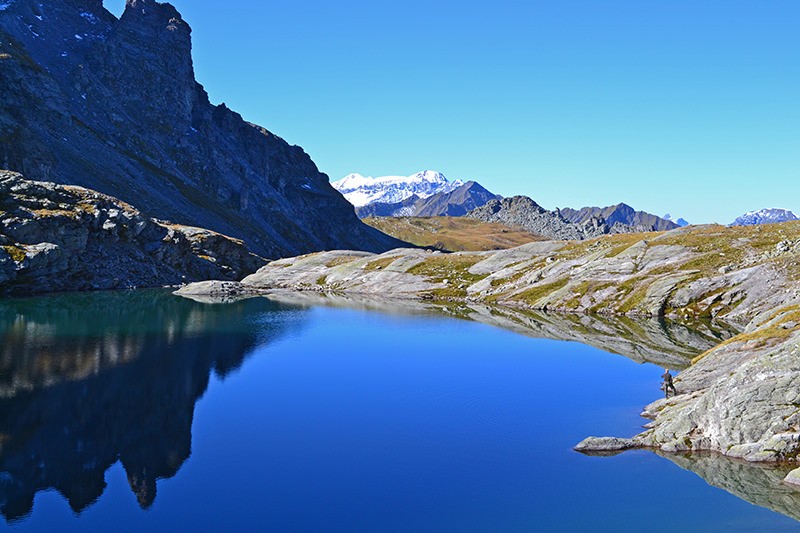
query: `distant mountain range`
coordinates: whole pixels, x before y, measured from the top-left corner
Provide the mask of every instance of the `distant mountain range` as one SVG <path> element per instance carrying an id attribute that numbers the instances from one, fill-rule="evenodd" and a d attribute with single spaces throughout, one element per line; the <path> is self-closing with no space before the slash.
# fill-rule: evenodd
<path id="1" fill-rule="evenodd" d="M 741 226 L 765 224 L 777 223 L 795 220 L 799 219 L 792 211 L 778 208 L 766 208 L 756 211 L 749 212 L 734 220 L 730 225 L 733 226 Z"/>
<path id="2" fill-rule="evenodd" d="M 523 196 L 504 198 L 491 192 L 475 181 L 450 181 L 440 172 L 425 170 L 409 176 L 366 177 L 353 173 L 331 184 L 354 205 L 358 218 L 379 217 L 405 217 L 466 216 L 487 222 L 497 222 L 517 227 L 551 239 L 584 239 L 610 233 L 665 231 L 687 226 L 689 222 L 682 218 L 674 219 L 669 213 L 661 217 L 642 211 L 638 211 L 624 203 L 603 207 L 564 208 L 550 211 L 542 207 L 530 198 Z M 731 226 L 775 223 L 799 219 L 790 210 L 773 208 L 747 213 L 734 221 Z"/>
<path id="3" fill-rule="evenodd" d="M 673 219 L 671 215 L 670 214 L 666 214 L 661 217 L 665 220 L 671 221 L 678 225 L 678 226 L 683 227 L 690 225 L 690 223 L 684 219 L 683 218 Z"/>
<path id="4" fill-rule="evenodd" d="M 469 212 L 466 216 L 489 222 L 499 222 L 511 226 L 518 227 L 548 238 L 562 240 L 581 240 L 611 233 L 628 233 L 654 231 L 663 231 L 678 228 L 676 224 L 651 214 L 633 210 L 630 206 L 623 204 L 601 208 L 591 207 L 576 210 L 568 208 L 552 211 L 547 210 L 526 196 L 516 196 L 499 200 L 491 200 L 481 207 Z"/>
<path id="5" fill-rule="evenodd" d="M 529 198 L 522 196 L 504 198 L 491 192 L 476 182 L 448 181 L 440 172 L 424 171 L 408 177 L 388 176 L 372 178 L 353 173 L 331 184 L 356 206 L 356 214 L 361 218 L 374 217 L 406 217 L 465 216 L 487 222 L 498 222 L 521 228 L 547 238 L 560 239 L 585 239 L 609 233 L 624 233 L 650 231 L 663 231 L 678 228 L 679 224 L 664 218 L 634 209 L 623 203 L 606 207 L 589 207 L 548 211 Z"/>
<path id="6" fill-rule="evenodd" d="M 567 208 L 560 209 L 561 214 L 568 222 L 584 225 L 595 219 L 602 219 L 606 225 L 610 228 L 617 224 L 637 228 L 641 227 L 648 231 L 664 231 L 677 228 L 679 224 L 642 211 L 636 211 L 626 204 L 621 203 L 613 206 L 603 207 L 585 207 L 578 210 Z"/>
<path id="7" fill-rule="evenodd" d="M 465 182 L 458 180 L 451 182 L 441 173 L 429 170 L 425 170 L 409 176 L 394 176 L 366 177 L 356 172 L 330 184 L 338 191 L 352 204 L 357 207 L 375 203 L 398 204 L 414 196 L 424 199 L 438 193 L 447 193 L 461 186 Z"/>
<path id="8" fill-rule="evenodd" d="M 424 198 L 419 197 L 415 194 L 399 202 L 393 203 L 376 202 L 356 208 L 356 213 L 360 218 L 375 217 L 411 216 L 416 217 L 449 216 L 459 217 L 493 199 L 501 198 L 486 189 L 476 182 L 470 181 L 447 192 L 440 192 Z"/>

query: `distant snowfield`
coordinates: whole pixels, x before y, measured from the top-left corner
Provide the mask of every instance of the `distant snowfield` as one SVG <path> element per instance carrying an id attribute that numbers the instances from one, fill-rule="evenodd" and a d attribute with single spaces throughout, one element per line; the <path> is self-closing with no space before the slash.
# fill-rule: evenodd
<path id="1" fill-rule="evenodd" d="M 346 199 L 355 206 L 362 206 L 378 202 L 391 203 L 397 203 L 413 196 L 424 198 L 443 192 L 449 192 L 464 184 L 462 180 L 448 181 L 444 175 L 437 171 L 425 170 L 409 176 L 392 176 L 366 177 L 357 173 L 352 173 L 337 181 L 330 183 L 333 187 L 343 194 Z"/>
<path id="2" fill-rule="evenodd" d="M 749 212 L 739 217 L 731 224 L 732 226 L 751 225 L 778 223 L 787 221 L 798 220 L 797 215 L 788 209 L 778 208 L 767 208 Z"/>

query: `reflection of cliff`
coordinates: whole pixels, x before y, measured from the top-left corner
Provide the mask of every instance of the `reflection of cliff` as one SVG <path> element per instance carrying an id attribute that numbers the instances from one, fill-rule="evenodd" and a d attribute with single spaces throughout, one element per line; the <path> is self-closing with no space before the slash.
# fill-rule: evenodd
<path id="1" fill-rule="evenodd" d="M 767 508 L 800 521 L 800 490 L 783 483 L 783 478 L 797 465 L 781 466 L 754 463 L 733 459 L 714 453 L 697 453 L 685 456 L 656 452 L 657 454 L 668 459 L 684 469 L 694 472 L 711 485 L 722 489 L 755 505 Z"/>
<path id="2" fill-rule="evenodd" d="M 254 321 L 265 312 L 282 308 L 266 299 L 243 300 L 226 306 L 206 305 L 179 298 L 162 291 L 140 291 L 128 293 L 82 294 L 25 300 L 5 300 L 0 305 L 0 512 L 10 521 L 29 513 L 36 491 L 56 488 L 77 512 L 95 501 L 105 490 L 104 471 L 119 460 L 125 468 L 131 488 L 144 508 L 155 499 L 156 479 L 173 476 L 189 456 L 194 405 L 206 390 L 212 369 L 222 376 L 239 367 L 253 347 L 281 334 L 288 322 Z"/>
<path id="3" fill-rule="evenodd" d="M 599 348 L 604 351 L 618 354 L 640 363 L 647 362 L 674 369 L 682 369 L 689 366 L 691 359 L 735 334 L 723 325 L 700 321 L 685 323 L 668 320 L 662 317 L 644 318 L 581 314 L 549 313 L 522 310 L 499 306 L 491 307 L 470 304 L 466 315 L 473 320 L 505 328 L 530 336 L 578 342 Z"/>
<path id="4" fill-rule="evenodd" d="M 730 337 L 734 333 L 722 325 L 700 321 L 689 324 L 670 321 L 663 318 L 636 318 L 621 316 L 549 313 L 529 311 L 500 306 L 489 306 L 477 303 L 455 304 L 437 304 L 421 300 L 381 299 L 371 295 L 367 296 L 302 292 L 274 291 L 267 296 L 274 301 L 295 305 L 327 305 L 359 308 L 394 313 L 438 313 L 471 320 L 510 330 L 528 336 L 580 342 L 608 352 L 619 354 L 638 362 L 649 362 L 674 369 L 681 369 L 688 366 L 692 358 Z"/>

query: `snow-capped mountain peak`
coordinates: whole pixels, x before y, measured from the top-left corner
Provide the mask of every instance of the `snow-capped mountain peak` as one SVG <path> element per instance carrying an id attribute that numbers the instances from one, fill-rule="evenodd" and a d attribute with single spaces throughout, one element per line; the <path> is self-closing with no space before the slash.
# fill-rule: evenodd
<path id="1" fill-rule="evenodd" d="M 737 218 L 730 226 L 739 226 L 777 223 L 794 220 L 798 220 L 798 217 L 790 210 L 778 208 L 767 208 L 749 212 Z"/>
<path id="2" fill-rule="evenodd" d="M 343 194 L 346 199 L 356 206 L 362 206 L 378 202 L 395 203 L 415 195 L 420 198 L 425 198 L 441 192 L 449 192 L 462 185 L 464 181 L 458 180 L 451 182 L 441 173 L 431 170 L 425 170 L 409 176 L 392 176 L 366 177 L 357 173 L 352 173 L 337 181 L 330 183 L 333 187 Z"/>
<path id="3" fill-rule="evenodd" d="M 679 218 L 675 219 L 669 213 L 664 215 L 660 218 L 673 222 L 679 226 L 680 227 L 684 227 L 689 225 L 690 223 L 684 219 L 683 218 Z"/>

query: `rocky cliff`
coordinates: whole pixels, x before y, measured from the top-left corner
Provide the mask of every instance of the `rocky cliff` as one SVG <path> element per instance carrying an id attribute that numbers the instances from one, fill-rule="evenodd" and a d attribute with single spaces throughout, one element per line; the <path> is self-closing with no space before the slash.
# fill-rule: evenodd
<path id="1" fill-rule="evenodd" d="M 600 218 L 610 227 L 620 224 L 636 228 L 642 228 L 646 231 L 666 231 L 678 228 L 678 223 L 641 211 L 637 211 L 626 204 L 621 203 L 616 205 L 602 208 L 598 207 L 585 207 L 577 210 L 569 208 L 564 208 L 560 210 L 561 215 L 567 220 L 574 223 L 584 224 L 594 218 Z"/>
<path id="2" fill-rule="evenodd" d="M 191 29 L 172 6 L 151 0 L 129 0 L 119 21 L 102 7 L 102 0 L 7 0 L 0 11 L 0 167 L 18 171 L 31 179 L 86 186 L 139 206 L 150 216 L 207 228 L 245 240 L 254 252 L 270 258 L 341 247 L 380 251 L 397 246 L 398 242 L 359 222 L 351 205 L 334 190 L 306 153 L 263 128 L 247 122 L 223 104 L 212 106 L 203 87 L 195 81 L 191 53 Z"/>
<path id="3" fill-rule="evenodd" d="M 148 218 L 132 206 L 109 196 L 85 188 L 30 181 L 13 172 L 0 171 L 0 295 L 72 290 L 122 288 L 165 285 L 207 279 L 240 279 L 264 264 L 264 259 L 249 252 L 242 242 L 212 231 Z"/>
<path id="4" fill-rule="evenodd" d="M 607 234 L 613 234 L 668 230 L 678 228 L 676 224 L 646 213 L 636 211 L 624 204 L 603 208 L 584 208 L 580 210 L 569 209 L 552 211 L 547 210 L 525 195 L 491 200 L 484 205 L 469 212 L 466 216 L 488 222 L 497 222 L 521 228 L 550 239 L 567 240 L 580 240 L 592 238 Z"/>

